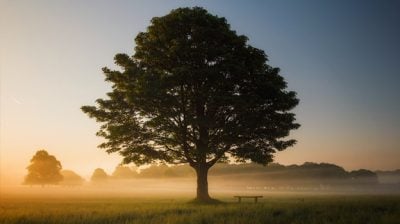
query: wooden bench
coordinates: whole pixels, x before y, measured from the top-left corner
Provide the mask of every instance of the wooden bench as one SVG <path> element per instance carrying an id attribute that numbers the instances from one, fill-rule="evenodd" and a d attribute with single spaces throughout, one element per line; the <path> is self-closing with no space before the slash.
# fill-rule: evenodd
<path id="1" fill-rule="evenodd" d="M 264 196 L 235 196 L 233 197 L 238 198 L 238 203 L 241 203 L 241 199 L 244 198 L 254 198 L 254 202 L 257 203 L 258 202 L 258 198 L 262 198 Z"/>

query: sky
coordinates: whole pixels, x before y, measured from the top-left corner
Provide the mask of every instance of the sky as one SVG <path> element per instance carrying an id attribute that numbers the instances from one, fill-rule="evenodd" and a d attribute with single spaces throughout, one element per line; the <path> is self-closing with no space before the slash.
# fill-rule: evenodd
<path id="1" fill-rule="evenodd" d="M 0 0 L 0 184 L 21 183 L 30 159 L 38 149 L 44 149 L 59 159 L 65 169 L 73 170 L 87 178 L 98 166 L 110 174 L 122 159 L 118 154 L 108 154 L 95 146 L 103 142 L 101 138 L 94 136 L 100 125 L 80 111 L 81 105 L 93 105 L 96 98 L 103 98 L 110 88 L 101 71 L 104 66 L 114 68 L 113 58 L 116 53 L 134 54 L 134 37 L 149 25 L 152 17 L 162 16 L 179 7 L 201 6 L 213 14 L 226 18 L 232 29 L 249 37 L 249 44 L 267 52 L 270 65 L 281 68 L 281 74 L 287 80 L 289 89 L 297 92 L 300 100 L 299 106 L 294 110 L 301 127 L 290 135 L 298 140 L 297 145 L 275 155 L 275 161 L 284 164 L 301 164 L 307 161 L 335 163 L 349 170 L 364 168 L 374 170 L 400 169 L 400 87 L 400 75 L 398 64 L 400 60 L 400 1 L 361 0 L 315 1 L 304 0 L 246 1 L 219 0 L 215 1 L 152 0 L 142 1 L 106 1 Z"/>

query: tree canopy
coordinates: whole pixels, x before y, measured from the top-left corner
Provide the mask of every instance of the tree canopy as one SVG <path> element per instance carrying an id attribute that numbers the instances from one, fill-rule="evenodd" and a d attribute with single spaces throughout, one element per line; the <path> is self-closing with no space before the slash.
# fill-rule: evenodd
<path id="1" fill-rule="evenodd" d="M 33 185 L 48 185 L 57 184 L 64 179 L 60 172 L 62 168 L 61 163 L 57 160 L 55 156 L 48 154 L 48 152 L 44 150 L 39 150 L 35 154 L 30 161 L 32 163 L 27 167 L 28 173 L 25 179 L 24 184 Z"/>
<path id="2" fill-rule="evenodd" d="M 102 124 L 97 134 L 107 140 L 99 146 L 110 153 L 118 152 L 124 157 L 123 162 L 139 165 L 155 162 L 161 162 L 173 164 L 187 163 L 196 170 L 198 178 L 198 198 L 208 198 L 207 172 L 209 168 L 219 161 L 225 161 L 230 158 L 238 162 L 250 161 L 265 164 L 273 160 L 273 153 L 283 150 L 295 144 L 295 139 L 286 139 L 290 131 L 299 127 L 295 120 L 295 115 L 290 112 L 299 102 L 295 92 L 287 90 L 287 83 L 279 73 L 280 69 L 267 64 L 267 57 L 264 51 L 251 46 L 246 36 L 239 35 L 231 29 L 225 18 L 212 15 L 202 8 L 201 7 L 173 9 L 167 16 L 153 18 L 147 30 L 136 35 L 135 55 L 117 54 L 114 59 L 121 70 L 103 69 L 107 81 L 112 84 L 112 91 L 107 94 L 107 99 L 98 99 L 95 106 L 83 106 L 82 110 Z"/>
<path id="3" fill-rule="evenodd" d="M 103 182 L 107 180 L 108 178 L 108 176 L 106 172 L 101 168 L 96 168 L 93 173 L 91 177 L 91 181 L 94 182 Z"/>

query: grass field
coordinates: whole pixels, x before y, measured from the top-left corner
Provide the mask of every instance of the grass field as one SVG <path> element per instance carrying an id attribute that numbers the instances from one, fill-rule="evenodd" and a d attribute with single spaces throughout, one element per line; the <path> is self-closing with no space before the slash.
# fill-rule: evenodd
<path id="1" fill-rule="evenodd" d="M 256 204 L 246 201 L 239 204 L 232 198 L 227 196 L 219 198 L 226 203 L 215 205 L 198 205 L 188 203 L 189 198 L 169 199 L 165 197 L 157 198 L 143 198 L 133 197 L 123 198 L 119 197 L 111 198 L 87 198 L 81 197 L 61 198 L 57 197 L 44 199 L 36 197 L 26 198 L 2 198 L 0 210 L 0 223 L 33 223 L 42 224 L 55 223 L 59 224 L 68 223 L 76 224 L 81 223 L 95 224 L 112 223 L 120 224 L 137 223 L 143 224 L 148 223 L 203 223 L 247 223 L 252 224 L 263 223 L 276 223 L 289 224 L 302 223 L 306 224 L 337 223 L 349 224 L 354 223 L 366 224 L 371 223 L 400 223 L 400 196 L 300 196 L 266 196 Z"/>

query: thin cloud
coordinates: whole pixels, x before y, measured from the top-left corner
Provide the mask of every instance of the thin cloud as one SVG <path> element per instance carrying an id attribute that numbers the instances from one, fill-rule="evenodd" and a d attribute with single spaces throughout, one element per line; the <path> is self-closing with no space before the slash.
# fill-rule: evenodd
<path id="1" fill-rule="evenodd" d="M 14 97 L 12 97 L 13 102 L 19 105 L 23 105 L 22 104 L 21 100 L 18 99 Z"/>

